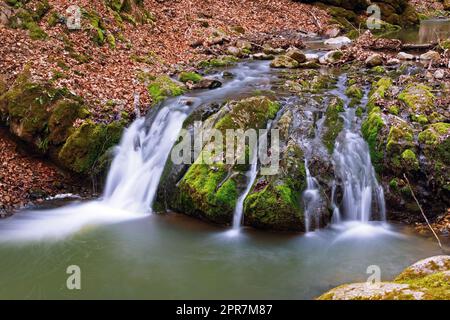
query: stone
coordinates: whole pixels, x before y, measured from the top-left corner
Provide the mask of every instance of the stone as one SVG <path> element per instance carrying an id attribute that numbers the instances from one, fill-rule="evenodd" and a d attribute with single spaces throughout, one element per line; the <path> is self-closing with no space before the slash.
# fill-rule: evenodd
<path id="1" fill-rule="evenodd" d="M 379 66 L 383 64 L 383 57 L 379 54 L 373 54 L 367 58 L 365 62 L 366 66 L 371 68 L 374 67 Z"/>
<path id="2" fill-rule="evenodd" d="M 271 63 L 270 66 L 274 68 L 296 68 L 300 65 L 299 64 L 297 61 L 290 57 L 286 55 L 279 55 L 281 56 L 277 56 Z"/>
<path id="3" fill-rule="evenodd" d="M 414 55 L 403 52 L 399 52 L 397 56 L 397 59 L 402 60 L 414 60 L 415 58 L 415 56 Z"/>
<path id="4" fill-rule="evenodd" d="M 326 54 L 319 58 L 319 62 L 322 64 L 332 64 L 337 62 L 341 59 L 343 55 L 342 51 L 338 50 L 334 50 L 326 53 Z"/>
<path id="5" fill-rule="evenodd" d="M 445 74 L 444 70 L 440 69 L 436 70 L 434 74 L 434 78 L 439 79 L 443 79 L 445 75 Z"/>
<path id="6" fill-rule="evenodd" d="M 353 41 L 347 37 L 343 36 L 341 36 L 339 37 L 331 38 L 324 41 L 324 44 L 327 45 L 338 47 L 339 47 L 350 44 Z"/>
<path id="7" fill-rule="evenodd" d="M 396 58 L 392 58 L 388 60 L 386 64 L 389 66 L 397 65 L 400 64 L 400 60 Z"/>
<path id="8" fill-rule="evenodd" d="M 337 37 L 340 34 L 341 30 L 338 26 L 331 26 L 331 27 L 325 30 L 324 34 L 326 37 L 333 38 Z"/>
<path id="9" fill-rule="evenodd" d="M 450 271 L 450 255 L 438 255 L 440 256 L 435 256 L 420 260 L 407 268 L 399 275 L 397 276 L 396 281 L 403 280 L 408 280 L 416 278 L 421 278 L 425 276 L 445 271 Z"/>
<path id="10" fill-rule="evenodd" d="M 270 54 L 266 54 L 262 52 L 261 53 L 257 53 L 252 55 L 252 58 L 256 60 L 273 60 L 274 58 L 274 56 Z"/>
<path id="11" fill-rule="evenodd" d="M 263 47 L 263 53 L 271 55 L 285 54 L 285 50 L 281 48 L 274 48 L 269 45 L 265 44 Z"/>
<path id="12" fill-rule="evenodd" d="M 306 57 L 304 53 L 300 50 L 292 47 L 287 50 L 286 55 L 287 56 L 293 59 L 299 63 L 302 63 L 306 61 Z"/>
<path id="13" fill-rule="evenodd" d="M 437 61 L 441 58 L 439 53 L 435 51 L 431 50 L 421 55 L 420 56 L 420 60 L 429 61 Z"/>
<path id="14" fill-rule="evenodd" d="M 193 84 L 189 84 L 188 87 L 190 89 L 214 89 L 218 88 L 222 86 L 222 83 L 218 80 L 210 78 L 203 78 L 198 82 Z"/>
<path id="15" fill-rule="evenodd" d="M 305 54 L 306 59 L 307 61 L 311 61 L 318 62 L 319 60 L 319 55 L 317 54 Z"/>
<path id="16" fill-rule="evenodd" d="M 229 46 L 227 49 L 227 54 L 238 57 L 239 56 L 241 55 L 241 50 L 238 48 L 233 46 Z"/>

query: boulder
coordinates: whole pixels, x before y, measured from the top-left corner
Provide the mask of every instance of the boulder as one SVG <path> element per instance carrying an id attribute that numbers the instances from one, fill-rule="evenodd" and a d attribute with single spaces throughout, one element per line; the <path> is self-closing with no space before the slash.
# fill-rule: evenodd
<path id="1" fill-rule="evenodd" d="M 286 55 L 279 55 L 281 56 L 277 56 L 271 63 L 270 66 L 274 68 L 297 68 L 299 65 L 299 63 L 294 59 Z"/>
<path id="2" fill-rule="evenodd" d="M 333 64 L 337 62 L 339 62 L 343 55 L 343 52 L 339 50 L 334 50 L 329 52 L 328 52 L 319 59 L 319 62 L 322 64 Z"/>
<path id="3" fill-rule="evenodd" d="M 441 57 L 439 53 L 435 51 L 431 50 L 425 53 L 420 55 L 420 60 L 428 61 L 432 61 L 434 62 L 439 61 Z"/>
<path id="4" fill-rule="evenodd" d="M 414 60 L 415 58 L 415 56 L 414 55 L 403 52 L 399 52 L 397 56 L 397 59 L 402 60 Z"/>
<path id="5" fill-rule="evenodd" d="M 450 256 L 445 255 L 428 258 L 420 261 L 405 269 L 394 281 L 388 282 L 373 282 L 345 284 L 333 289 L 317 298 L 320 300 L 446 300 L 450 299 Z"/>
<path id="6" fill-rule="evenodd" d="M 371 68 L 374 67 L 379 66 L 383 64 L 383 57 L 379 54 L 374 54 L 370 56 L 365 60 L 365 62 L 366 66 Z"/>
<path id="7" fill-rule="evenodd" d="M 307 61 L 311 61 L 318 62 L 319 60 L 319 55 L 317 54 L 305 54 L 305 57 Z"/>
<path id="8" fill-rule="evenodd" d="M 293 59 L 299 63 L 302 63 L 306 61 L 306 57 L 304 53 L 300 50 L 292 47 L 287 50 L 286 55 L 287 56 Z"/>
<path id="9" fill-rule="evenodd" d="M 346 45 L 348 45 L 352 43 L 352 40 L 347 37 L 343 36 L 338 37 L 332 38 L 331 38 L 324 41 L 324 44 L 336 47 L 340 47 Z"/>
<path id="10" fill-rule="evenodd" d="M 241 56 L 241 50 L 238 48 L 234 46 L 229 46 L 227 49 L 227 54 L 238 57 Z"/>
<path id="11" fill-rule="evenodd" d="M 210 78 L 203 78 L 197 82 L 196 83 L 188 84 L 188 88 L 191 89 L 214 89 L 218 88 L 222 86 L 222 84 L 219 80 Z"/>
<path id="12" fill-rule="evenodd" d="M 274 55 L 263 53 L 265 52 L 260 52 L 262 53 L 257 53 L 252 55 L 252 58 L 256 60 L 272 60 L 274 59 Z"/>

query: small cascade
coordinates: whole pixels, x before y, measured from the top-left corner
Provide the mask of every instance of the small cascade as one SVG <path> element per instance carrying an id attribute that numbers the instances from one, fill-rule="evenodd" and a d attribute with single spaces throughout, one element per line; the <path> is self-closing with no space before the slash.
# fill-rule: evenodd
<path id="1" fill-rule="evenodd" d="M 321 197 L 319 188 L 317 180 L 312 176 L 311 176 L 307 161 L 305 158 L 305 167 L 306 173 L 307 187 L 303 194 L 304 208 L 305 230 L 307 232 L 311 231 L 312 223 L 313 218 L 314 220 L 316 229 L 320 223 L 319 219 L 320 215 L 318 211 L 319 209 Z"/>
<path id="2" fill-rule="evenodd" d="M 234 213 L 233 220 L 233 225 L 232 223 L 233 230 L 239 230 L 241 226 L 244 208 L 244 202 L 253 185 L 257 175 L 258 170 L 257 169 L 258 165 L 257 154 L 258 154 L 256 150 L 254 150 L 253 155 L 251 161 L 251 166 L 250 170 L 246 174 L 247 181 L 247 185 L 244 191 L 239 197 L 237 201 L 236 206 Z"/>
<path id="3" fill-rule="evenodd" d="M 117 150 L 109 172 L 103 197 L 103 201 L 116 208 L 126 209 L 137 212 L 147 212 L 151 210 L 161 175 L 168 157 L 181 129 L 183 122 L 187 117 L 189 108 L 183 99 L 161 109 L 156 116 L 148 130 L 146 127 L 144 118 L 137 119 L 125 132 Z"/>
<path id="4" fill-rule="evenodd" d="M 368 146 L 365 140 L 361 136 L 359 127 L 356 120 L 354 108 L 348 107 L 348 99 L 344 99 L 345 103 L 345 110 L 342 114 L 344 121 L 344 127 L 336 142 L 333 155 L 333 160 L 336 179 L 332 197 L 335 216 L 333 218 L 334 223 L 343 220 L 350 220 L 354 221 L 367 222 L 373 219 L 372 212 L 375 203 L 378 213 L 379 219 L 385 220 L 385 205 L 383 189 L 377 180 L 375 172 L 371 160 Z M 336 184 L 341 186 L 343 193 L 343 197 L 341 206 L 337 205 L 335 196 Z M 367 104 L 367 91 L 362 103 Z"/>

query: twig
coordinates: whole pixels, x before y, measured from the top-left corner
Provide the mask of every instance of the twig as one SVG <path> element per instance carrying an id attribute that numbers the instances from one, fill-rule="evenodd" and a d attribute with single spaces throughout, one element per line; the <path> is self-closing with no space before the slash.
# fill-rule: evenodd
<path id="1" fill-rule="evenodd" d="M 418 200 L 415 195 L 415 194 L 407 177 L 405 173 L 403 175 L 406 180 L 412 195 L 416 202 L 425 220 L 428 226 L 434 235 L 442 251 L 443 250 L 444 250 L 441 243 L 439 238 L 432 227 L 427 218 Z"/>
<path id="2" fill-rule="evenodd" d="M 312 17 L 315 24 L 318 29 L 318 32 L 319 34 L 322 30 L 323 29 L 321 24 L 319 20 L 316 15 L 311 11 L 313 10 L 306 10 Z"/>

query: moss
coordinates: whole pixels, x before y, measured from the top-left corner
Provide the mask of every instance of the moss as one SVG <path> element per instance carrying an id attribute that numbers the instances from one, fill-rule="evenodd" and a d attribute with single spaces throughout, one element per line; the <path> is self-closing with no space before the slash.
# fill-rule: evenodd
<path id="1" fill-rule="evenodd" d="M 363 93 L 359 86 L 355 84 L 354 84 L 347 88 L 345 92 L 348 97 L 350 98 L 354 98 L 358 100 L 361 100 L 363 96 Z"/>
<path id="2" fill-rule="evenodd" d="M 392 86 L 392 81 L 389 77 L 384 77 L 380 79 L 377 82 L 372 85 L 372 88 L 370 93 L 370 97 L 373 98 L 385 98 L 386 91 Z"/>
<path id="3" fill-rule="evenodd" d="M 362 124 L 361 129 L 364 139 L 368 142 L 372 162 L 378 173 L 381 169 L 381 165 L 384 155 L 383 149 L 381 145 L 380 137 L 379 136 L 380 132 L 385 125 L 385 124 L 381 116 L 381 111 L 379 107 L 374 107 L 369 114 L 367 118 Z"/>
<path id="4" fill-rule="evenodd" d="M 115 49 L 116 47 L 116 41 L 114 35 L 112 33 L 108 33 L 107 36 L 107 41 L 109 45 L 109 46 L 111 49 Z"/>
<path id="5" fill-rule="evenodd" d="M 398 99 L 406 104 L 410 109 L 412 113 L 419 114 L 424 114 L 431 113 L 434 107 L 434 96 L 431 92 L 431 88 L 425 85 L 421 84 L 410 84 L 399 94 Z"/>
<path id="6" fill-rule="evenodd" d="M 419 132 L 418 138 L 419 142 L 420 142 L 427 145 L 437 145 L 442 137 L 450 132 L 450 123 L 435 123 L 430 126 L 425 130 L 420 133 Z"/>
<path id="7" fill-rule="evenodd" d="M 382 74 L 386 72 L 385 68 L 382 66 L 376 66 L 372 68 L 371 68 L 370 72 L 373 73 L 378 74 Z"/>
<path id="8" fill-rule="evenodd" d="M 183 94 L 185 91 L 185 89 L 173 81 L 166 75 L 156 77 L 147 87 L 149 93 L 152 98 L 153 105 L 160 102 L 168 97 L 173 96 L 177 96 Z"/>
<path id="9" fill-rule="evenodd" d="M 115 145 L 119 142 L 123 129 L 125 123 L 119 122 L 114 122 L 108 125 L 102 124 L 97 124 L 88 120 L 79 127 L 74 130 L 68 138 L 58 154 L 58 160 L 73 171 L 78 173 L 87 174 L 91 174 L 99 169 L 95 167 L 98 165 L 98 159 L 111 147 Z"/>
<path id="10" fill-rule="evenodd" d="M 28 22 L 25 24 L 25 28 L 29 31 L 29 35 L 32 40 L 43 40 L 47 39 L 48 35 L 42 30 L 36 22 L 32 21 L 33 22 Z"/>
<path id="11" fill-rule="evenodd" d="M 237 102 L 231 102 L 232 107 L 229 113 L 226 114 L 215 126 L 215 128 L 220 130 L 233 129 L 243 129 L 245 130 L 249 128 L 258 129 L 263 128 L 268 119 L 274 119 L 280 107 L 280 103 L 275 102 L 264 96 L 247 98 Z"/>
<path id="12" fill-rule="evenodd" d="M 390 114 L 397 115 L 399 114 L 399 107 L 395 105 L 392 105 L 391 107 L 390 105 L 388 110 Z"/>
<path id="13" fill-rule="evenodd" d="M 343 101 L 338 98 L 334 98 L 327 110 L 324 125 L 325 130 L 323 135 L 322 140 L 329 153 L 332 154 L 334 149 L 335 141 L 337 137 L 343 128 L 344 122 L 341 116 L 340 117 L 340 112 L 344 111 Z"/>
<path id="14" fill-rule="evenodd" d="M 210 68 L 225 67 L 230 66 L 234 64 L 238 61 L 238 58 L 231 56 L 223 56 L 221 57 L 215 58 L 208 60 L 202 61 L 197 65 L 202 68 Z"/>
<path id="15" fill-rule="evenodd" d="M 413 115 L 412 118 L 413 121 L 416 122 L 417 122 L 422 125 L 426 125 L 429 121 L 427 117 L 428 116 L 422 115 Z"/>
<path id="16" fill-rule="evenodd" d="M 388 137 L 386 148 L 387 151 L 391 153 L 400 153 L 404 151 L 405 147 L 413 147 L 413 132 L 411 127 L 405 122 L 401 122 L 391 126 Z"/>
<path id="17" fill-rule="evenodd" d="M 64 142 L 68 137 L 74 121 L 79 118 L 84 118 L 88 115 L 87 110 L 83 108 L 82 104 L 78 101 L 66 99 L 61 99 L 63 100 L 58 101 L 54 107 L 51 115 L 48 122 L 49 132 L 48 141 L 55 145 L 58 145 Z"/>
<path id="18" fill-rule="evenodd" d="M 405 284 L 409 285 L 411 289 L 421 291 L 425 293 L 423 298 L 427 300 L 450 300 L 450 274 L 447 272 L 438 272 L 425 276 L 411 279 L 403 280 L 397 280 L 396 282 Z"/>
<path id="19" fill-rule="evenodd" d="M 402 153 L 401 157 L 403 161 L 404 167 L 405 168 L 406 168 L 409 170 L 418 170 L 419 168 L 419 162 L 416 155 L 413 150 L 409 149 L 407 149 Z"/>
<path id="20" fill-rule="evenodd" d="M 390 189 L 393 191 L 397 191 L 399 186 L 399 183 L 397 178 L 394 178 L 390 180 L 389 185 Z"/>
<path id="21" fill-rule="evenodd" d="M 355 115 L 358 117 L 362 117 L 362 116 L 364 112 L 364 108 L 360 107 L 357 107 L 356 112 L 355 110 Z"/>
<path id="22" fill-rule="evenodd" d="M 60 17 L 57 12 L 52 12 L 52 13 L 48 19 L 47 22 L 49 27 L 55 27 L 60 20 Z"/>
<path id="23" fill-rule="evenodd" d="M 191 81 L 191 82 L 196 83 L 200 81 L 203 77 L 199 74 L 195 72 L 181 72 L 179 76 L 179 80 L 184 83 Z"/>

